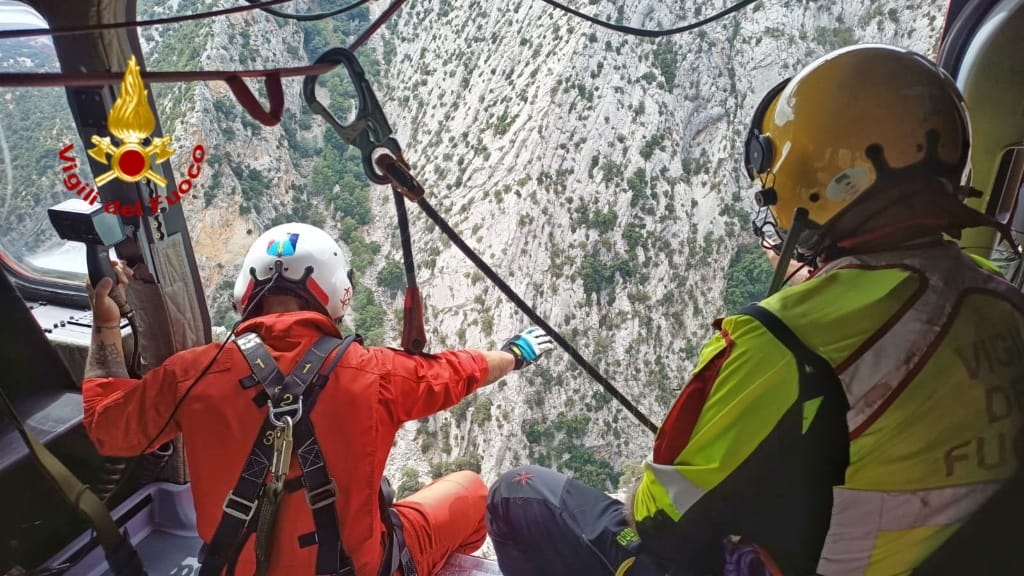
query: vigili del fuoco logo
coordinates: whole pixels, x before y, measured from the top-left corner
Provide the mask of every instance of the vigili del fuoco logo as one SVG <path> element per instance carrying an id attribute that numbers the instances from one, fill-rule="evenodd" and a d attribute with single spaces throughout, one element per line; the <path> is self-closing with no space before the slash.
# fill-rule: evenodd
<path id="1" fill-rule="evenodd" d="M 168 161 L 176 150 L 170 148 L 172 137 L 151 137 L 156 122 L 147 100 L 147 95 L 134 54 L 129 60 L 119 94 L 108 116 L 108 128 L 111 136 L 92 135 L 91 142 L 94 146 L 86 151 L 89 157 L 111 168 L 95 178 L 95 187 L 83 179 L 77 174 L 78 160 L 73 154 L 74 144 L 68 144 L 59 153 L 59 158 L 63 163 L 63 183 L 66 188 L 94 206 L 99 197 L 96 189 L 115 178 L 130 183 L 147 179 L 163 189 L 168 183 L 162 175 L 153 170 L 154 166 Z M 201 164 L 205 157 L 205 148 L 199 143 L 191 151 L 191 163 L 187 171 L 187 177 L 178 182 L 177 187 L 165 196 L 157 194 L 148 199 L 152 214 L 156 214 L 164 201 L 173 206 L 192 189 L 192 181 L 201 175 Z M 142 203 L 120 205 L 120 201 L 104 202 L 104 211 L 129 217 L 142 215 Z"/>

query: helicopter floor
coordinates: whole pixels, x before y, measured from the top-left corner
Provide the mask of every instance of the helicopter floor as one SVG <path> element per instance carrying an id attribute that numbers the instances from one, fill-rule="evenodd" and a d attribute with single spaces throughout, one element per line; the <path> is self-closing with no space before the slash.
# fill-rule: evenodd
<path id="1" fill-rule="evenodd" d="M 155 482 L 125 502 L 114 511 L 114 518 L 126 527 L 149 575 L 154 576 L 193 576 L 198 573 L 199 565 L 197 555 L 201 542 L 195 532 L 195 520 L 193 503 L 189 486 Z M 502 576 L 495 562 L 474 556 L 453 555 L 438 576 Z M 64 573 L 68 576 L 110 576 L 102 550 L 97 547 L 89 551 L 75 567 Z M 91 546 L 89 534 L 83 534 L 53 558 L 47 565 L 57 566 Z"/>

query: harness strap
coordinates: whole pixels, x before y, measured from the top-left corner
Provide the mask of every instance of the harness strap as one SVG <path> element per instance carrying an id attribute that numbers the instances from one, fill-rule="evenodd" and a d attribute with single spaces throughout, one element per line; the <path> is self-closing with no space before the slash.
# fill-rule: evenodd
<path id="1" fill-rule="evenodd" d="M 803 343 L 785 323 L 768 310 L 752 304 L 739 312 L 755 319 L 778 341 L 785 346 L 795 360 L 798 376 L 798 402 L 788 410 L 789 428 L 799 434 L 792 446 L 786 447 L 778 465 L 785 468 L 786 487 L 777 490 L 783 501 L 790 500 L 784 509 L 789 516 L 786 522 L 788 533 L 762 533 L 757 544 L 768 545 L 768 550 L 776 548 L 774 561 L 786 566 L 787 572 L 813 573 L 819 559 L 831 525 L 834 487 L 845 483 L 846 470 L 849 464 L 850 436 L 847 421 L 848 401 L 842 383 L 830 363 Z M 767 503 L 766 509 L 776 514 L 784 510 Z M 763 524 L 758 530 L 771 529 Z"/>
<path id="2" fill-rule="evenodd" d="M 286 378 L 280 371 L 269 352 L 255 333 L 247 333 L 235 341 L 253 372 L 253 376 L 262 384 L 270 401 L 270 410 L 258 433 L 235 488 L 228 494 L 223 507 L 224 513 L 208 546 L 204 546 L 199 574 L 203 576 L 216 576 L 230 563 L 229 572 L 233 572 L 233 566 L 246 542 L 255 530 L 253 519 L 257 512 L 259 499 L 270 464 L 273 450 L 273 433 L 276 427 L 272 420 L 289 414 L 294 419 L 301 419 L 302 395 L 307 386 L 316 378 L 325 360 L 335 348 L 342 347 L 329 368 L 334 368 L 355 336 L 351 336 L 344 342 L 329 336 L 322 336 L 299 362 L 292 374 Z M 325 382 L 330 372 L 320 376 Z"/>
<path id="3" fill-rule="evenodd" d="M 32 458 L 47 478 L 51 481 L 65 501 L 78 512 L 85 516 L 96 533 L 95 540 L 102 548 L 112 573 L 116 576 L 146 576 L 140 557 L 128 537 L 127 530 L 121 532 L 106 505 L 88 486 L 84 484 L 27 429 L 4 391 L 0 387 L 0 404 L 3 408 L 0 414 L 6 413 L 24 442 Z"/>
<path id="4" fill-rule="evenodd" d="M 400 517 L 395 508 L 389 508 L 389 516 L 391 520 L 392 535 L 393 543 L 391 560 L 392 566 L 400 566 L 402 571 L 403 576 L 419 576 L 404 537 L 404 532 Z"/>
<path id="5" fill-rule="evenodd" d="M 317 548 L 316 574 L 354 574 L 354 564 L 342 545 L 339 522 L 334 504 L 337 498 L 337 485 L 330 476 L 317 440 L 311 418 L 307 417 L 296 422 L 294 430 L 296 453 L 300 466 L 307 502 L 311 509 L 315 528 Z M 327 379 L 349 346 L 358 336 L 352 335 L 343 342 L 328 369 L 316 382 L 307 395 L 306 412 L 311 412 Z"/>
<path id="6" fill-rule="evenodd" d="M 822 443 L 832 446 L 824 452 L 831 458 L 826 462 L 817 461 L 807 463 L 816 467 L 825 466 L 826 476 L 834 486 L 845 484 L 845 471 L 849 464 L 849 434 L 846 417 L 849 406 L 845 391 L 831 364 L 824 358 L 807 347 L 784 322 L 768 310 L 756 304 L 750 304 L 738 313 L 754 318 L 793 355 L 797 363 L 799 374 L 799 384 L 798 401 L 802 403 L 821 397 L 821 401 L 817 414 L 804 436 L 806 442 L 813 444 Z"/>
<path id="7" fill-rule="evenodd" d="M 392 507 L 394 492 L 386 476 L 382 478 L 378 501 L 382 521 L 386 528 L 388 539 L 377 576 L 392 576 L 399 567 L 403 576 L 419 576 L 404 537 L 404 531 L 398 511 Z"/>

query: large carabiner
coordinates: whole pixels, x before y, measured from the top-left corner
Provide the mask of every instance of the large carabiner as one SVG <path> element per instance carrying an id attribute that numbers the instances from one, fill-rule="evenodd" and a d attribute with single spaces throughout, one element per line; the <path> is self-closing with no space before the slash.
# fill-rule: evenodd
<path id="1" fill-rule="evenodd" d="M 392 180 L 374 165 L 373 153 L 382 148 L 390 151 L 396 158 L 401 156 L 401 148 L 396 139 L 391 136 L 392 130 L 358 60 L 350 50 L 342 47 L 327 50 L 316 60 L 315 64 L 327 63 L 344 65 L 357 95 L 358 105 L 355 117 L 349 124 L 343 124 L 316 98 L 315 89 L 319 75 L 306 76 L 303 83 L 303 96 L 312 111 L 324 118 L 344 141 L 360 150 L 364 170 L 369 180 L 378 184 L 388 184 Z"/>

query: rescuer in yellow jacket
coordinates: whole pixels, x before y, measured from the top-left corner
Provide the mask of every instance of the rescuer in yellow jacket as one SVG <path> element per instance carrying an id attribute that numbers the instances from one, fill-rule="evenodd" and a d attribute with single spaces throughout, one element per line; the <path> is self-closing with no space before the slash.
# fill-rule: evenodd
<path id="1" fill-rule="evenodd" d="M 491 487 L 487 525 L 505 576 L 561 574 L 620 575 L 759 574 L 906 575 L 938 547 L 1018 469 L 1024 405 L 1024 297 L 988 263 L 968 256 L 943 237 L 977 225 L 996 226 L 1019 255 L 1006 227 L 965 206 L 971 134 L 965 106 L 952 79 L 919 54 L 884 46 L 858 46 L 830 53 L 771 90 L 756 109 L 745 144 L 745 163 L 751 179 L 759 181 L 757 228 L 764 244 L 778 251 L 793 245 L 796 259 L 814 269 L 812 277 L 716 323 L 717 334 L 703 348 L 694 374 L 663 422 L 641 480 L 625 509 L 607 496 L 553 471 L 531 466 L 510 470 Z"/>

